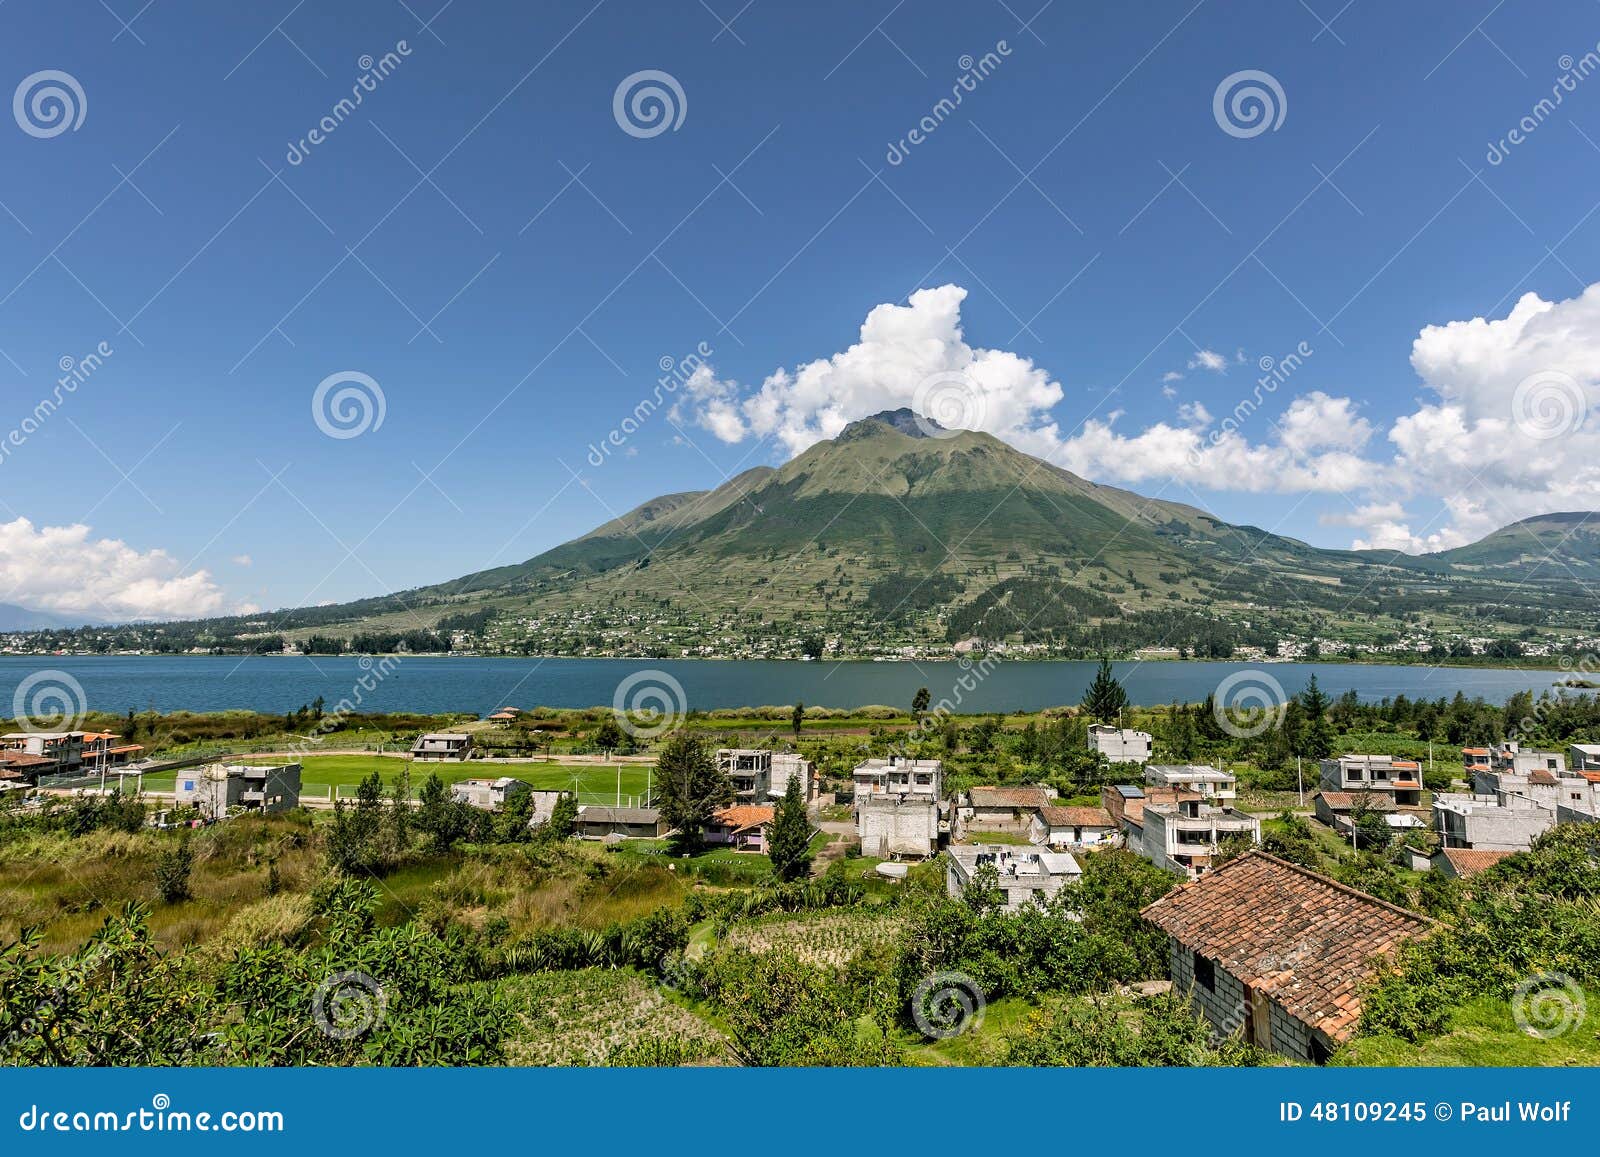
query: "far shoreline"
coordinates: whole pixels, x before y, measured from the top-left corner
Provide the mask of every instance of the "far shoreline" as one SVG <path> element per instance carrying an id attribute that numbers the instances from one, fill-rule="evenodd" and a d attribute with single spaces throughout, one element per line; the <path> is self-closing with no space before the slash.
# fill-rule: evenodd
<path id="1" fill-rule="evenodd" d="M 987 658 L 1006 663 L 1099 663 L 1100 656 L 1074 658 L 1058 656 L 1022 655 L 976 651 L 958 655 L 905 657 L 895 656 L 829 656 L 819 659 L 793 657 L 525 654 L 466 652 L 346 652 L 338 654 L 249 654 L 233 652 L 198 654 L 187 652 L 144 652 L 107 654 L 83 652 L 0 652 L 0 660 L 227 659 L 240 661 L 305 659 L 330 660 L 403 658 L 410 659 L 524 661 L 544 662 L 555 660 L 600 662 L 743 663 L 833 664 L 850 663 L 920 664 L 947 663 L 970 666 Z M 1112 663 L 1167 664 L 1222 664 L 1251 667 L 1302 665 L 1365 667 L 1442 668 L 1566 673 L 1575 679 L 1575 690 L 1600 688 L 1600 656 L 1596 656 L 1595 671 L 1585 672 L 1572 662 L 1474 657 L 1427 661 L 1397 658 L 1298 657 L 1294 658 L 1204 658 L 1138 654 L 1110 657 Z M 1583 686 L 1591 673 L 1596 681 Z"/>

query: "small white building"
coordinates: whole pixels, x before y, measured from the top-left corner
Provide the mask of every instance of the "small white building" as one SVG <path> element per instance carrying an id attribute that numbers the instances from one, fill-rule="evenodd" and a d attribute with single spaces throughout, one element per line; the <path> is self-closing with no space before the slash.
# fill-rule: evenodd
<path id="1" fill-rule="evenodd" d="M 1031 902 L 1043 904 L 1068 884 L 1077 882 L 1081 876 L 1081 867 L 1070 854 L 1001 845 L 956 845 L 947 851 L 947 892 L 953 897 L 960 897 L 980 867 L 991 866 L 996 870 L 998 884 L 1005 897 L 1004 911 L 1016 911 Z"/>
<path id="2" fill-rule="evenodd" d="M 1088 748 L 1114 763 L 1146 763 L 1153 755 L 1153 739 L 1150 733 L 1102 724 L 1091 724 L 1088 728 Z"/>
<path id="3" fill-rule="evenodd" d="M 502 777 L 495 779 L 469 779 L 450 785 L 450 793 L 452 800 L 487 811 L 498 811 L 509 799 L 518 794 L 531 791 L 532 787 L 524 781 L 510 777 Z"/>

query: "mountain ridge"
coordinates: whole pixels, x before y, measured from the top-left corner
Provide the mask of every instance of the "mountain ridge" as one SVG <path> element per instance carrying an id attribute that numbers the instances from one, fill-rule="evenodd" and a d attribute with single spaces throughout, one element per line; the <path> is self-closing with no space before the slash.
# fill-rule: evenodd
<path id="1" fill-rule="evenodd" d="M 1162 645 L 1198 654 L 1228 654 L 1237 646 L 1275 647 L 1280 639 L 1336 639 L 1378 646 L 1429 633 L 1511 635 L 1536 627 L 1575 632 L 1599 630 L 1582 576 L 1600 577 L 1600 517 L 1572 511 L 1520 521 L 1468 546 L 1425 556 L 1324 549 L 1256 527 L 1230 524 L 1199 508 L 1092 482 L 982 432 L 951 430 L 903 408 L 857 420 L 781 465 L 750 468 L 708 489 L 660 495 L 524 562 L 466 573 L 455 580 L 336 606 L 210 621 L 210 637 L 311 643 L 314 635 L 381 640 L 409 634 L 419 646 L 434 642 L 533 653 L 792 653 L 805 639 L 821 636 L 836 653 L 873 653 L 873 648 L 948 646 L 966 637 L 1069 654 Z M 208 629 L 189 624 L 202 646 Z"/>

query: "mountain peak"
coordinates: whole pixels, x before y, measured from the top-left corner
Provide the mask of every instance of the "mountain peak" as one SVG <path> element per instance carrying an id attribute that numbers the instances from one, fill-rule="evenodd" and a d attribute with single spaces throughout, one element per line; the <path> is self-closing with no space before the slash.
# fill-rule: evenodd
<path id="1" fill-rule="evenodd" d="M 839 437 L 856 436 L 869 432 L 868 424 L 881 424 L 912 438 L 927 438 L 936 436 L 945 429 L 932 419 L 919 415 L 907 406 L 892 410 L 886 410 L 852 422 L 842 431 Z"/>

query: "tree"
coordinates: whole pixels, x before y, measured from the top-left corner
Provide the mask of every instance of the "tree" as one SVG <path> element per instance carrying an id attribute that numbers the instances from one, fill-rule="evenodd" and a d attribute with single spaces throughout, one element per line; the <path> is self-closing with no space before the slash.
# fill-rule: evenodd
<path id="1" fill-rule="evenodd" d="M 676 830 L 675 841 L 683 850 L 696 851 L 703 845 L 704 830 L 718 809 L 731 803 L 735 797 L 731 781 L 720 770 L 700 737 L 679 732 L 671 737 L 662 749 L 657 769 L 661 814 L 669 825 Z"/>
<path id="2" fill-rule="evenodd" d="M 791 727 L 796 740 L 800 738 L 805 716 L 805 706 L 803 702 L 797 702 L 793 708 L 791 716 Z"/>
<path id="3" fill-rule="evenodd" d="M 801 644 L 802 654 L 811 659 L 816 660 L 821 658 L 825 649 L 825 642 L 822 636 L 813 634 L 802 637 Z"/>
<path id="4" fill-rule="evenodd" d="M 623 743 L 623 734 L 613 714 L 608 714 L 602 718 L 595 731 L 593 739 L 595 745 L 609 756 L 613 752 Z"/>
<path id="5" fill-rule="evenodd" d="M 163 850 L 157 857 L 154 870 L 158 889 L 165 903 L 174 904 L 191 898 L 190 879 L 194 856 L 188 836 L 184 835 L 175 847 Z"/>
<path id="6" fill-rule="evenodd" d="M 541 830 L 541 834 L 553 839 L 566 839 L 571 837 L 575 829 L 578 816 L 578 806 L 574 793 L 567 792 L 562 794 L 553 807 L 550 818 Z"/>
<path id="7" fill-rule="evenodd" d="M 791 774 L 784 795 L 775 809 L 775 817 L 769 831 L 768 842 L 768 853 L 777 876 L 785 881 L 801 878 L 809 873 L 810 857 L 808 850 L 811 834 L 811 828 L 798 774 Z"/>
<path id="8" fill-rule="evenodd" d="M 1313 675 L 1299 697 L 1306 719 L 1306 725 L 1301 734 L 1298 754 L 1310 759 L 1319 760 L 1330 757 L 1333 750 L 1333 734 L 1326 718 L 1330 703 L 1327 695 L 1320 690 L 1316 676 Z"/>
<path id="9" fill-rule="evenodd" d="M 1127 704 L 1127 693 L 1113 675 L 1110 659 L 1102 659 L 1095 678 L 1085 693 L 1081 704 L 1086 713 L 1096 720 L 1102 722 L 1115 722 Z"/>
<path id="10" fill-rule="evenodd" d="M 1170 756 L 1178 762 L 1189 762 L 1194 756 L 1198 738 L 1193 719 L 1187 706 L 1174 702 L 1169 706 L 1166 744 Z"/>
<path id="11" fill-rule="evenodd" d="M 931 702 L 931 694 L 926 686 L 918 688 L 913 697 L 911 707 L 913 716 L 919 718 L 928 708 Z"/>

